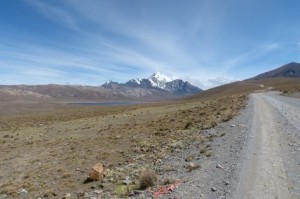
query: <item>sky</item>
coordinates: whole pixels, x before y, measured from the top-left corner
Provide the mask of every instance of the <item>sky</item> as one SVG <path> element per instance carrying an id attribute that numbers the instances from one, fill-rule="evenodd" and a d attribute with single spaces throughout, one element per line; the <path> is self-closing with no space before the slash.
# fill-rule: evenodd
<path id="1" fill-rule="evenodd" d="M 300 62 L 300 0 L 294 0 L 121 0 L 0 0 L 0 84 L 60 84 L 91 85 L 98 86 L 109 80 L 117 81 L 123 83 L 130 79 L 148 77 L 154 72 L 159 71 L 174 78 L 186 80 L 204 89 L 212 87 L 232 81 L 241 80 L 278 67 L 291 62 Z"/>

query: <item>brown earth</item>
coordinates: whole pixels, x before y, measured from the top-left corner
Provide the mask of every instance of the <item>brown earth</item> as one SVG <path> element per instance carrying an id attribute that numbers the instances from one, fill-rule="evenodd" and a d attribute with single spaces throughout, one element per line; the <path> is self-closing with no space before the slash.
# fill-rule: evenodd
<path id="1" fill-rule="evenodd" d="M 155 163 L 167 155 L 185 146 L 193 139 L 203 143 L 207 138 L 203 137 L 198 133 L 203 129 L 210 128 L 233 117 L 245 104 L 245 96 L 229 96 L 216 99 L 191 101 L 150 105 L 135 105 L 123 107 L 88 107 L 68 109 L 46 113 L 6 118 L 1 118 L 0 123 L 0 158 L 1 172 L 0 177 L 1 181 L 0 186 L 1 192 L 15 197 L 19 195 L 18 191 L 22 188 L 28 190 L 28 197 L 41 197 L 53 194 L 61 196 L 69 192 L 73 194 L 75 190 L 89 191 L 92 184 L 103 187 L 103 191 L 114 193 L 117 185 L 128 175 L 134 180 L 138 179 L 139 172 L 145 167 L 154 167 Z M 102 162 L 106 169 L 110 170 L 103 180 L 89 184 L 83 184 L 88 174 L 89 169 L 98 161 Z"/>
<path id="2" fill-rule="evenodd" d="M 0 117 L 0 194 L 5 194 L 12 198 L 62 197 L 69 193 L 79 197 L 81 193 L 88 192 L 92 189 L 102 189 L 104 197 L 126 195 L 122 188 L 122 182 L 128 175 L 133 182 L 131 189 L 138 188 L 138 179 L 141 170 L 147 167 L 152 168 L 165 157 L 177 152 L 188 145 L 191 141 L 196 141 L 205 146 L 205 142 L 214 138 L 202 135 L 202 130 L 216 126 L 218 123 L 227 121 L 235 116 L 245 106 L 248 93 L 271 88 L 279 89 L 296 88 L 300 85 L 294 81 L 286 80 L 278 86 L 276 81 L 271 82 L 254 81 L 250 82 L 240 82 L 209 90 L 198 96 L 186 100 L 153 104 L 145 104 L 114 107 L 57 107 L 46 107 L 45 112 L 33 111 L 38 113 L 18 116 Z M 84 184 L 90 170 L 98 161 L 104 164 L 105 176 L 102 180 Z M 27 191 L 27 195 L 21 195 L 22 189 Z M 27 113 L 25 108 L 22 113 Z"/>

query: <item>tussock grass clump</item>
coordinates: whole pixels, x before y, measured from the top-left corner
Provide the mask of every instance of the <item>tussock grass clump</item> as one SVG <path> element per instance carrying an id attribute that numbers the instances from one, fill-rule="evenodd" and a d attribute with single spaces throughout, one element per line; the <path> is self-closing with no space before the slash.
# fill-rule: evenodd
<path id="1" fill-rule="evenodd" d="M 168 178 L 166 178 L 163 182 L 164 185 L 167 185 L 174 184 L 176 180 L 170 177 Z"/>
<path id="2" fill-rule="evenodd" d="M 186 163 L 187 162 L 191 162 L 194 158 L 194 155 L 189 155 L 189 156 L 185 158 Z"/>
<path id="3" fill-rule="evenodd" d="M 167 172 L 174 171 L 174 168 L 172 166 L 168 165 L 167 164 L 164 168 L 164 172 Z"/>
<path id="4" fill-rule="evenodd" d="M 213 154 L 213 152 L 209 150 L 209 152 L 208 150 L 205 154 L 206 157 L 211 157 Z"/>
<path id="5" fill-rule="evenodd" d="M 192 126 L 192 122 L 187 122 L 184 128 L 184 129 L 188 129 Z"/>
<path id="6" fill-rule="evenodd" d="M 207 152 L 209 150 L 207 148 L 203 148 L 201 149 L 200 150 L 201 155 L 202 154 Z"/>
<path id="7" fill-rule="evenodd" d="M 155 185 L 157 181 L 157 176 L 154 171 L 153 171 L 149 169 L 145 169 L 147 170 L 143 170 L 141 173 L 139 181 L 140 185 L 140 189 L 145 189 L 149 187 L 151 187 Z"/>

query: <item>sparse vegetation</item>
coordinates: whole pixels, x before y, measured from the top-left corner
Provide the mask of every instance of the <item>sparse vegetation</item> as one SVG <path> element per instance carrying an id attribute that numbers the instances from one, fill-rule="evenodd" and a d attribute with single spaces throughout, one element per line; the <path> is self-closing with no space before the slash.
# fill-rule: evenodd
<path id="1" fill-rule="evenodd" d="M 142 104 L 119 107 L 69 107 L 61 103 L 47 103 L 43 102 L 25 103 L 5 101 L 1 101 L 0 109 L 5 111 L 0 111 L 0 162 L 1 166 L 0 179 L 0 194 L 6 194 L 13 198 L 20 198 L 19 189 L 27 189 L 29 198 L 50 197 L 62 198 L 66 194 L 75 190 L 90 191 L 91 187 L 99 189 L 105 193 L 110 193 L 112 198 L 116 195 L 121 197 L 126 196 L 133 190 L 139 188 L 145 188 L 155 185 L 159 172 L 169 172 L 175 169 L 167 165 L 155 174 L 152 170 L 146 170 L 139 174 L 139 168 L 144 167 L 154 168 L 165 157 L 181 151 L 193 142 L 198 143 L 201 148 L 199 152 L 201 156 L 208 157 L 213 156 L 213 148 L 208 144 L 216 138 L 224 136 L 225 132 L 208 135 L 202 130 L 212 128 L 235 117 L 246 105 L 247 94 L 251 92 L 260 92 L 266 90 L 281 90 L 284 95 L 293 95 L 299 91 L 300 78 L 272 78 L 263 80 L 252 80 L 237 82 L 211 89 L 198 95 L 180 101 L 176 101 L 152 104 Z M 99 181 L 88 184 L 83 184 L 84 179 L 86 179 L 90 165 L 96 161 L 102 161 L 105 168 L 105 177 Z M 188 172 L 200 168 L 199 164 L 192 163 L 194 156 L 184 157 L 189 165 L 185 168 Z M 172 184 L 173 180 L 169 179 L 163 183 Z M 124 180 L 128 177 L 130 179 L 128 184 L 124 184 Z M 78 194 L 82 198 L 84 194 Z"/>
<path id="2" fill-rule="evenodd" d="M 155 185 L 157 181 L 157 175 L 154 173 L 155 172 L 149 169 L 145 169 L 147 170 L 143 170 L 140 175 L 139 181 L 140 185 L 140 189 L 145 189 L 149 187 L 151 187 Z"/>
<path id="3" fill-rule="evenodd" d="M 62 197 L 70 191 L 78 189 L 85 191 L 90 190 L 91 185 L 82 183 L 86 178 L 91 162 L 102 161 L 107 171 L 103 180 L 103 193 L 109 192 L 117 195 L 128 194 L 127 188 L 122 182 L 126 176 L 130 176 L 132 181 L 139 180 L 138 168 L 142 166 L 148 166 L 153 169 L 164 157 L 180 151 L 192 142 L 197 142 L 203 146 L 210 140 L 214 138 L 202 134 L 203 129 L 211 128 L 224 120 L 227 116 L 228 111 L 232 110 L 236 112 L 245 105 L 245 97 L 240 95 L 203 100 L 191 100 L 168 103 L 145 105 L 136 105 L 124 107 L 85 107 L 52 112 L 6 118 L 0 118 L 0 136 L 1 140 L 0 151 L 0 161 L 7 172 L 1 174 L 3 180 L 0 189 L 3 190 L 12 185 L 18 188 L 9 190 L 9 195 L 18 194 L 18 190 L 24 183 L 35 182 L 35 186 L 29 186 L 32 197 L 42 197 L 45 193 L 41 191 L 43 189 Z M 21 181 L 16 181 L 14 171 L 11 167 L 10 158 L 22 162 L 21 171 L 26 178 L 21 178 Z M 166 166 L 162 172 L 170 172 L 174 168 Z M 136 188 L 139 182 L 128 185 L 130 189 Z M 189 162 L 193 161 L 193 157 L 186 157 Z M 20 154 L 19 151 L 26 151 L 26 155 Z M 213 152 L 202 152 L 206 156 Z"/>
<path id="4" fill-rule="evenodd" d="M 165 185 L 173 184 L 176 180 L 170 177 L 168 178 L 166 178 L 163 182 L 164 186 Z"/>
<path id="5" fill-rule="evenodd" d="M 194 155 L 188 155 L 190 156 L 186 157 L 185 161 L 188 162 L 192 161 L 194 159 Z"/>
<path id="6" fill-rule="evenodd" d="M 214 153 L 210 150 L 207 151 L 203 154 L 207 157 L 211 157 L 213 154 Z"/>
<path id="7" fill-rule="evenodd" d="M 206 147 L 201 149 L 200 148 L 200 153 L 203 154 L 207 152 L 208 150 Z"/>
<path id="8" fill-rule="evenodd" d="M 192 122 L 187 122 L 184 128 L 184 129 L 188 129 L 192 126 Z"/>
<path id="9" fill-rule="evenodd" d="M 169 165 L 165 165 L 164 168 L 164 170 L 162 171 L 167 172 L 174 171 L 174 168 L 173 167 Z"/>

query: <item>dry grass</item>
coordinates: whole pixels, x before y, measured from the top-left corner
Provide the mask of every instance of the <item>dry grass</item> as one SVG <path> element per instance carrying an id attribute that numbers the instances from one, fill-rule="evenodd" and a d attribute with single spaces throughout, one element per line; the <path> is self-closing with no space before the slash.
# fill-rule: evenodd
<path id="1" fill-rule="evenodd" d="M 246 95 L 250 92 L 261 90 L 271 87 L 289 92 L 299 88 L 300 80 L 282 79 L 278 80 L 270 79 L 271 80 L 240 82 L 231 84 L 212 89 L 200 95 L 181 101 L 142 105 L 135 105 L 120 107 L 94 107 L 66 108 L 49 112 L 19 116 L 4 117 L 0 118 L 0 162 L 1 166 L 0 179 L 0 187 L 1 193 L 5 193 L 13 197 L 18 197 L 18 191 L 21 187 L 27 190 L 31 198 L 37 198 L 45 195 L 54 196 L 62 198 L 66 193 L 73 193 L 77 190 L 89 191 L 92 185 L 106 192 L 114 193 L 114 187 L 120 195 L 127 193 L 127 187 L 121 184 L 126 176 L 130 176 L 133 181 L 138 181 L 140 174 L 138 168 L 145 166 L 152 168 L 166 156 L 180 151 L 192 142 L 197 142 L 204 146 L 206 142 L 213 140 L 217 136 L 223 136 L 223 134 L 207 137 L 200 133 L 204 129 L 211 128 L 236 116 L 240 110 L 246 106 Z M 106 171 L 104 180 L 98 184 L 82 184 L 87 175 L 91 164 L 99 161 L 103 163 Z M 209 157 L 213 155 L 211 147 L 207 145 L 199 150 L 204 156 Z M 165 167 L 165 173 L 173 169 Z M 259 85 L 264 83 L 264 89 Z M 131 190 L 136 184 L 130 186 Z"/>
<path id="2" fill-rule="evenodd" d="M 205 154 L 208 150 L 209 149 L 205 147 L 201 149 L 200 148 L 200 153 L 203 154 Z"/>
<path id="3" fill-rule="evenodd" d="M 155 185 L 157 181 L 157 176 L 154 171 L 147 169 L 143 171 L 142 171 L 139 179 L 140 189 L 145 189 L 149 187 L 151 187 Z"/>
<path id="4" fill-rule="evenodd" d="M 207 151 L 203 154 L 207 157 L 211 157 L 213 154 L 214 153 L 210 150 Z"/>
<path id="5" fill-rule="evenodd" d="M 86 178 L 91 164 L 98 161 L 103 163 L 107 172 L 103 182 L 104 188 L 100 188 L 105 192 L 109 192 L 117 186 L 115 194 L 128 190 L 119 184 L 127 176 L 131 176 L 132 180 L 139 180 L 138 168 L 145 165 L 154 168 L 157 163 L 167 155 L 181 150 L 192 142 L 204 143 L 209 139 L 198 133 L 202 130 L 213 127 L 227 118 L 229 112 L 236 112 L 245 106 L 245 96 L 240 95 L 201 100 L 199 99 L 147 105 L 137 105 L 122 107 L 94 107 L 67 109 L 45 113 L 6 118 L 0 118 L 0 159 L 1 169 L 6 170 L 0 174 L 1 183 L 0 189 L 10 195 L 18 195 L 18 189 L 26 187 L 31 197 L 42 197 L 46 194 L 51 195 L 55 194 L 59 197 L 63 197 L 66 193 L 72 193 L 77 190 L 89 191 L 91 184 L 82 184 Z M 21 174 L 25 178 L 18 178 Z"/>

